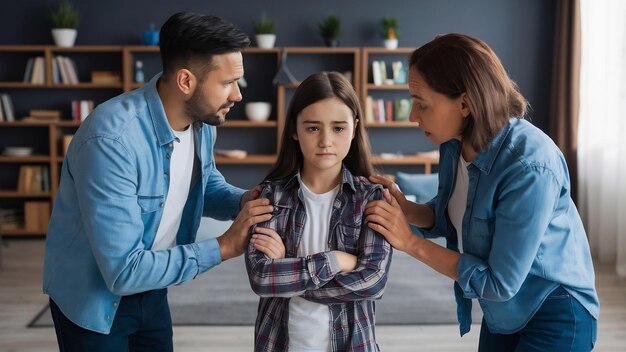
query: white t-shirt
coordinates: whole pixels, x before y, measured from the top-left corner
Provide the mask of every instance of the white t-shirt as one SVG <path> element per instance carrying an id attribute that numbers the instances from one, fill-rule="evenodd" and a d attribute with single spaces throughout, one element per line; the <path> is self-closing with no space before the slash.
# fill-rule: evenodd
<path id="1" fill-rule="evenodd" d="M 194 157 L 194 142 L 193 129 L 190 125 L 185 131 L 173 131 L 176 137 L 170 161 L 170 171 L 169 180 L 170 184 L 164 207 L 163 215 L 160 222 L 155 240 L 152 246 L 152 250 L 165 249 L 175 246 L 176 242 L 176 237 L 181 221 L 184 208 L 188 197 L 193 169 Z"/>
<path id="2" fill-rule="evenodd" d="M 469 180 L 467 166 L 470 164 L 464 160 L 462 155 L 461 155 L 458 162 L 455 186 L 448 205 L 448 212 L 450 219 L 456 230 L 457 234 L 459 251 L 463 254 L 462 225 L 463 219 L 467 203 L 467 199 Z"/>
<path id="3" fill-rule="evenodd" d="M 289 352 L 325 352 L 330 351 L 330 338 L 331 318 L 330 311 L 327 305 L 311 302 L 299 297 L 290 298 L 288 330 L 289 334 Z M 304 227 L 297 255 L 300 257 L 326 251 L 329 231 L 331 214 L 334 201 L 339 191 L 339 186 L 328 192 L 321 194 L 315 194 L 306 187 L 304 183 L 300 182 L 307 217 Z"/>

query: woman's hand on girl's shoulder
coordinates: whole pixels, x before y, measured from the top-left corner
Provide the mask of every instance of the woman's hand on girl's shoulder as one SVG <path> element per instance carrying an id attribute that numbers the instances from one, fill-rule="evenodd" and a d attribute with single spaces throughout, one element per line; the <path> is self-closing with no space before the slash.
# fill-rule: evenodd
<path id="1" fill-rule="evenodd" d="M 365 214 L 369 227 L 380 234 L 395 248 L 401 251 L 406 252 L 414 236 L 411 231 L 407 220 L 402 210 L 395 197 L 391 197 L 391 201 L 381 200 L 370 202 L 366 205 Z"/>
<path id="2" fill-rule="evenodd" d="M 386 192 L 382 192 L 386 201 L 390 204 L 392 203 L 391 197 L 395 198 L 397 202 L 400 206 L 404 214 L 406 215 L 408 211 L 408 204 L 409 202 L 396 184 L 390 178 L 380 175 L 373 175 L 368 178 L 373 183 L 381 184 L 385 188 Z"/>
<path id="3" fill-rule="evenodd" d="M 280 259 L 285 258 L 285 247 L 283 242 L 281 238 L 275 230 L 268 228 L 256 227 L 251 239 L 251 242 L 255 249 L 259 250 L 271 259 Z"/>

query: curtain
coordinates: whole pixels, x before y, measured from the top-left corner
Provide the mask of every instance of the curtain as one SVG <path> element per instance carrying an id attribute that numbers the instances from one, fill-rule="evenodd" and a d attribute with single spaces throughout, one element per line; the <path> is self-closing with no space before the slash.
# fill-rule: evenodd
<path id="1" fill-rule="evenodd" d="M 580 60 L 580 5 L 579 0 L 557 0 L 553 68 L 551 93 L 551 104 L 549 134 L 564 155 L 569 170 L 571 183 L 571 195 L 574 201 L 577 202 L 577 139 L 579 119 L 579 94 Z"/>
<path id="2" fill-rule="evenodd" d="M 587 229 L 593 255 L 602 263 L 615 263 L 617 275 L 626 278 L 626 140 L 626 59 L 626 1 L 618 0 L 581 0 L 581 33 L 582 37 L 580 97 L 580 117 L 578 141 L 579 189 L 579 208 Z"/>

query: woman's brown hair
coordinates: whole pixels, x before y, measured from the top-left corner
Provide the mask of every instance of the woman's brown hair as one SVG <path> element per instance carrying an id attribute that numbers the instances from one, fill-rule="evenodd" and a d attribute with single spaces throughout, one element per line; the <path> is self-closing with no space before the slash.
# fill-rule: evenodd
<path id="1" fill-rule="evenodd" d="M 264 180 L 277 181 L 284 180 L 294 175 L 303 162 L 303 155 L 299 144 L 293 137 L 297 130 L 297 118 L 301 111 L 310 105 L 322 100 L 330 98 L 339 98 L 352 112 L 355 123 L 355 136 L 352 141 L 349 151 L 343 162 L 353 175 L 368 177 L 373 174 L 373 168 L 370 160 L 371 156 L 369 141 L 364 130 L 361 107 L 356 92 L 348 80 L 338 72 L 320 72 L 310 76 L 301 83 L 294 93 L 288 109 L 282 136 L 282 142 L 276 162 Z"/>
<path id="2" fill-rule="evenodd" d="M 487 44 L 476 38 L 464 34 L 452 33 L 439 36 L 433 40 L 414 51 L 410 58 L 409 65 L 410 69 L 415 69 L 425 80 L 431 89 L 452 99 L 458 98 L 462 93 L 466 93 L 471 114 L 466 120 L 466 124 L 462 133 L 463 140 L 468 141 L 475 151 L 480 152 L 486 149 L 496 135 L 503 127 L 510 117 L 524 118 L 528 104 L 526 100 L 519 91 L 517 85 L 509 76 L 497 56 Z"/>

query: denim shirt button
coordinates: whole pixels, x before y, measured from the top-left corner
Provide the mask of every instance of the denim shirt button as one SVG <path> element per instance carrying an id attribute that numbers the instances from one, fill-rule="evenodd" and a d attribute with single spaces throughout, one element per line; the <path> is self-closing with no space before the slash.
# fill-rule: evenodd
<path id="1" fill-rule="evenodd" d="M 165 179 L 166 178 L 169 176 L 167 172 L 166 171 L 163 175 Z"/>
<path id="2" fill-rule="evenodd" d="M 118 302 L 117 301 L 113 301 L 112 304 L 113 307 L 117 307 L 118 306 Z"/>
<path id="3" fill-rule="evenodd" d="M 160 207 L 163 208 L 164 208 L 164 202 L 162 202 L 161 204 L 160 202 Z"/>
<path id="4" fill-rule="evenodd" d="M 166 154 L 166 159 L 170 160 L 171 156 L 171 154 Z"/>

